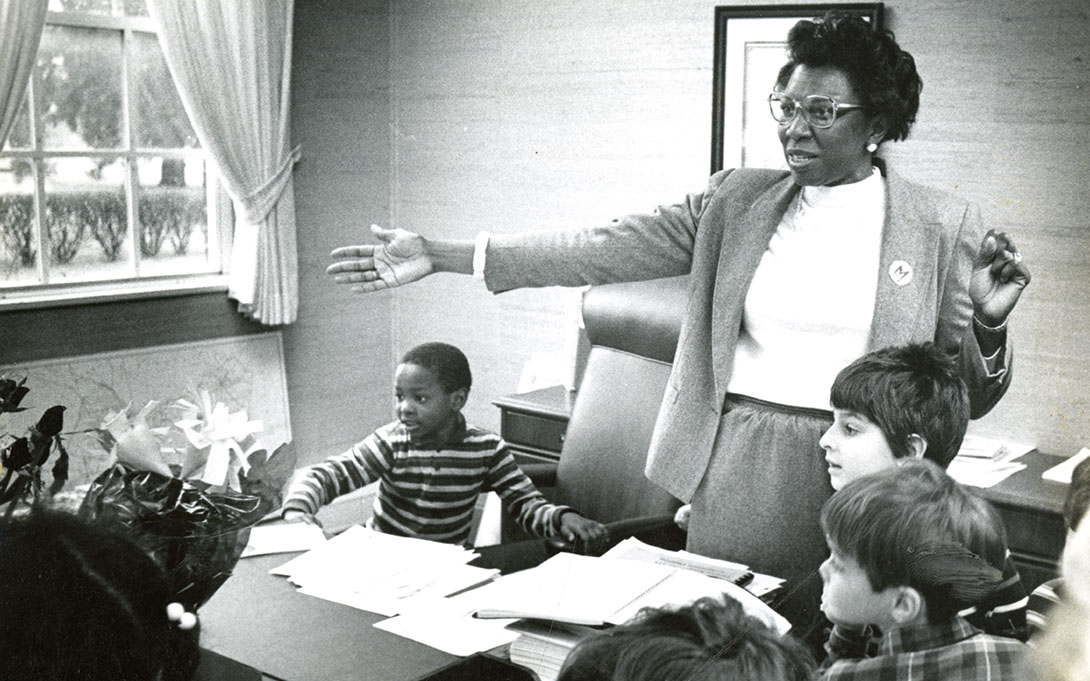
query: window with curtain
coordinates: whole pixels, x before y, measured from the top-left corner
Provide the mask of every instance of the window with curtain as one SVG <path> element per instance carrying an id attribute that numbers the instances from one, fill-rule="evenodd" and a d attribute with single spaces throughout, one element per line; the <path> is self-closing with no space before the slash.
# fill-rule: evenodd
<path id="1" fill-rule="evenodd" d="M 0 156 L 0 306 L 34 305 L 82 299 L 91 300 L 226 287 L 224 269 L 229 245 L 220 213 L 227 209 L 214 175 L 190 125 L 170 75 L 144 0 L 50 0 L 48 16 L 25 99 Z"/>

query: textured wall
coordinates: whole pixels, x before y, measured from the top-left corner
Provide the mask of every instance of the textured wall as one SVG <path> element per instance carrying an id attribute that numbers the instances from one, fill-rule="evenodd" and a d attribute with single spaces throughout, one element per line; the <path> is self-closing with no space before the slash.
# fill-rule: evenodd
<path id="1" fill-rule="evenodd" d="M 358 242 L 371 221 L 387 221 L 390 189 L 388 44 L 389 22 L 384 0 L 303 0 L 296 2 L 293 66 L 293 142 L 302 146 L 303 157 L 295 172 L 300 288 L 299 322 L 283 330 L 294 438 L 301 465 L 339 452 L 391 417 L 390 295 L 354 296 L 334 285 L 324 271 L 333 247 Z"/>

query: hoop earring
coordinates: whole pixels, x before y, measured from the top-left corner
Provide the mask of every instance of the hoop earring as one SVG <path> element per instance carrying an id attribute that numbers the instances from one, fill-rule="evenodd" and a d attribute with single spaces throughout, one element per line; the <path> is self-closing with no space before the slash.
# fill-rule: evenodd
<path id="1" fill-rule="evenodd" d="M 866 145 L 866 150 L 871 153 L 873 153 L 877 150 L 878 146 L 876 143 L 872 142 Z"/>

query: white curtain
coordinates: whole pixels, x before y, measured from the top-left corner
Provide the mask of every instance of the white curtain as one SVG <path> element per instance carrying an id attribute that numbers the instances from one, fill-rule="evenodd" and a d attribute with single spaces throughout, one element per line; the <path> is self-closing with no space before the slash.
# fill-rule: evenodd
<path id="1" fill-rule="evenodd" d="M 0 0 L 0 148 L 2 148 L 22 103 L 44 27 L 48 4 L 48 0 Z"/>
<path id="2" fill-rule="evenodd" d="M 298 275 L 292 171 L 300 151 L 290 145 L 290 79 L 293 0 L 148 0 L 149 13 L 158 23 L 165 57 L 200 143 L 216 165 L 236 209 L 229 295 L 238 302 L 241 313 L 267 325 L 291 324 L 296 318 L 298 303 Z"/>

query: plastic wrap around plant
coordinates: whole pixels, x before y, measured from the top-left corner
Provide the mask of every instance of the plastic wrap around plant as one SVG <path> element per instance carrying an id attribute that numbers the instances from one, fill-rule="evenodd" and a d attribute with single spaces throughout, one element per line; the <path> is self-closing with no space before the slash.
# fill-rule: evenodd
<path id="1" fill-rule="evenodd" d="M 296 465 L 294 454 L 286 444 L 269 454 L 253 436 L 262 428 L 260 421 L 249 421 L 244 411 L 232 412 L 220 402 L 214 404 L 207 393 L 200 394 L 200 406 L 180 400 L 176 405 L 185 415 L 172 426 L 184 433 L 187 444 L 183 465 L 170 464 L 164 455 L 172 428 L 149 428 L 148 417 L 159 406 L 152 401 L 130 419 L 127 409 L 106 417 L 101 430 L 104 443 L 109 443 L 117 461 L 93 481 L 81 505 L 80 514 L 89 519 L 124 528 L 131 537 L 145 547 L 169 573 L 177 600 L 192 611 L 204 604 L 229 576 L 249 538 L 249 528 L 265 515 L 280 506 L 282 488 Z"/>
<path id="2" fill-rule="evenodd" d="M 129 528 L 127 534 L 152 554 L 169 574 L 176 599 L 192 611 L 202 605 L 229 576 L 248 540 L 249 529 L 266 511 L 269 504 L 258 495 L 227 492 L 221 493 L 205 492 L 178 478 L 164 476 L 154 472 L 128 469 L 122 464 L 115 464 L 92 483 L 80 509 L 80 515 L 95 521 Z"/>

